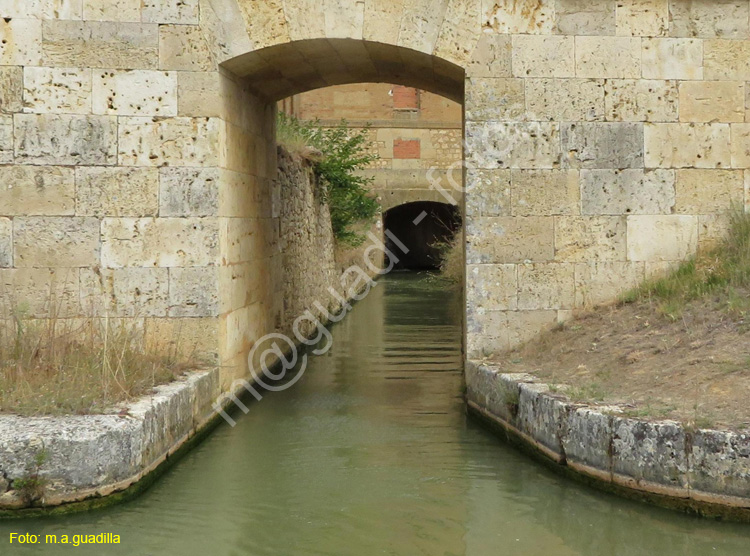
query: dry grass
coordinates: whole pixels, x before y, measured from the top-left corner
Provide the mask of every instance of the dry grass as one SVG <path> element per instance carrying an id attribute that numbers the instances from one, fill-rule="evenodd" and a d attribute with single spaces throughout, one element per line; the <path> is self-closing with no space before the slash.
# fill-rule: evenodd
<path id="1" fill-rule="evenodd" d="M 439 279 L 455 287 L 462 287 L 464 280 L 465 264 L 463 232 L 460 228 L 449 242 L 437 243 L 432 246 L 439 248 L 441 255 L 440 272 Z"/>
<path id="2" fill-rule="evenodd" d="M 113 410 L 113 406 L 150 392 L 155 386 L 170 382 L 186 370 L 201 366 L 194 358 L 181 356 L 184 352 L 176 342 L 169 342 L 168 347 L 150 340 L 148 321 L 141 319 L 118 320 L 102 318 L 64 319 L 59 318 L 35 319 L 26 318 L 17 307 L 5 312 L 5 318 L 0 325 L 0 412 L 27 415 L 81 414 L 105 413 Z"/>
<path id="3" fill-rule="evenodd" d="M 729 232 L 725 240 L 715 248 L 687 261 L 674 271 L 665 277 L 648 281 L 624 296 L 621 301 L 625 303 L 647 300 L 657 303 L 660 311 L 673 319 L 681 317 L 683 311 L 687 305 L 696 300 L 710 296 L 715 296 L 720 299 L 728 310 L 741 314 L 746 314 L 750 306 L 746 293 L 750 285 L 750 215 L 740 210 L 734 210 L 729 214 L 730 222 Z"/>
<path id="4" fill-rule="evenodd" d="M 709 252 L 702 253 L 663 278 L 649 280 L 625 296 L 620 302 L 584 313 L 514 350 L 492 357 L 505 372 L 530 372 L 552 386 L 551 390 L 576 401 L 618 404 L 628 415 L 640 418 L 674 419 L 695 427 L 718 427 L 739 430 L 750 430 L 750 340 L 750 215 L 735 211 L 731 216 L 731 226 L 726 240 Z"/>

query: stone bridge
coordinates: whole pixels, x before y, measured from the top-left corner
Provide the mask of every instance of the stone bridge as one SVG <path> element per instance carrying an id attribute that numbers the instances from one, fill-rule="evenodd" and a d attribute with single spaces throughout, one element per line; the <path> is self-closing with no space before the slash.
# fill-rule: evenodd
<path id="1" fill-rule="evenodd" d="M 27 301 L 32 315 L 47 315 L 46 291 L 54 289 L 60 316 L 76 317 L 94 308 L 124 318 L 151 316 L 158 332 L 194 340 L 224 364 L 224 384 L 246 372 L 245 355 L 255 340 L 278 326 L 280 262 L 274 133 L 275 102 L 290 95 L 341 83 L 382 82 L 420 88 L 463 103 L 466 167 L 467 354 L 476 357 L 517 344 L 580 307 L 609 299 L 651 273 L 660 272 L 721 236 L 726 209 L 747 202 L 745 170 L 750 166 L 750 127 L 746 103 L 746 81 L 750 80 L 749 0 L 521 0 L 510 2 L 455 0 L 0 0 L 0 266 L 4 293 Z"/>

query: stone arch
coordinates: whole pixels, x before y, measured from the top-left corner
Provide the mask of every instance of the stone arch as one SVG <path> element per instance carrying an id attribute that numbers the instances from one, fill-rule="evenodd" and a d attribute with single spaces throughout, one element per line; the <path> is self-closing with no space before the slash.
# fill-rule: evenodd
<path id="1" fill-rule="evenodd" d="M 383 227 L 407 247 L 408 253 L 402 253 L 400 248 L 395 245 L 393 240 L 387 237 L 387 247 L 394 253 L 398 253 L 399 259 L 395 269 L 422 270 L 433 270 L 439 268 L 442 254 L 442 249 L 449 244 L 460 230 L 462 217 L 459 207 L 451 203 L 430 201 L 413 201 L 393 207 L 383 212 Z"/>
<path id="2" fill-rule="evenodd" d="M 360 31 L 349 25 L 345 9 L 343 14 L 321 6 L 327 2 L 310 2 L 305 11 L 298 10 L 304 2 L 285 2 L 268 11 L 274 3 L 215 0 L 210 2 L 211 12 L 202 22 L 202 30 L 218 64 L 224 131 L 221 137 L 219 188 L 235 199 L 247 194 L 248 185 L 254 189 L 253 196 L 263 198 L 270 189 L 270 202 L 251 211 L 219 216 L 225 222 L 220 240 L 220 253 L 228 253 L 228 265 L 247 268 L 245 273 L 231 272 L 219 277 L 221 296 L 227 298 L 220 320 L 220 358 L 235 377 L 243 374 L 245 356 L 255 339 L 277 327 L 280 301 L 284 298 L 277 289 L 282 280 L 281 258 L 274 245 L 274 232 L 279 214 L 276 204 L 280 196 L 275 184 L 276 155 L 274 129 L 275 102 L 292 95 L 333 85 L 372 82 L 391 83 L 420 88 L 463 104 L 465 69 L 460 56 L 449 55 L 453 24 L 445 19 L 445 9 L 435 10 L 428 5 L 404 7 L 397 33 L 385 34 L 383 5 L 378 3 L 342 2 L 345 7 L 358 5 L 364 10 Z M 318 11 L 338 14 L 327 25 L 314 31 L 314 24 L 303 34 L 291 30 L 299 17 L 314 19 Z M 242 246 L 250 234 L 261 249 L 248 257 Z M 251 288 L 260 291 L 251 302 L 245 304 L 243 291 Z M 368 32 L 366 22 L 378 20 L 382 23 Z M 257 275 L 257 263 L 271 271 Z M 458 205 L 462 199 L 460 193 L 453 192 L 457 199 L 453 204 Z M 437 201 L 440 194 L 435 192 L 427 196 Z"/>
<path id="3" fill-rule="evenodd" d="M 245 78 L 251 90 L 260 97 L 274 101 L 314 89 L 343 84 L 372 82 L 393 83 L 423 89 L 462 103 L 463 99 L 464 69 L 442 58 L 404 47 L 362 40 L 336 38 L 332 39 L 309 39 L 276 45 L 249 52 L 226 61 L 223 66 L 236 75 Z"/>

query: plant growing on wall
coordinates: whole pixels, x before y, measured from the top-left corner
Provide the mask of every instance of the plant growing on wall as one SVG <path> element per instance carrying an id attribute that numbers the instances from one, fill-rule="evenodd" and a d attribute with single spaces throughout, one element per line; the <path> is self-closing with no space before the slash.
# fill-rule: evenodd
<path id="1" fill-rule="evenodd" d="M 292 116 L 279 112 L 277 130 L 278 141 L 294 150 L 298 150 L 304 147 L 313 147 L 323 153 L 319 160 L 313 161 L 315 172 L 323 184 L 323 200 L 329 204 L 334 236 L 339 242 L 354 246 L 360 245 L 365 240 L 365 235 L 357 230 L 357 224 L 371 220 L 380 210 L 380 205 L 370 192 L 373 179 L 361 175 L 360 171 L 379 158 L 377 154 L 367 152 L 367 129 L 350 129 L 344 119 L 335 127 L 322 127 L 317 120 L 313 122 L 303 122 Z"/>

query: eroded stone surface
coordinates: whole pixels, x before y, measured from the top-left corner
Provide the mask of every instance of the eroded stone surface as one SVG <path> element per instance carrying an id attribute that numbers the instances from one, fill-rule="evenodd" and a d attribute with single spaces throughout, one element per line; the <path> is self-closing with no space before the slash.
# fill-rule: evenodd
<path id="1" fill-rule="evenodd" d="M 582 213 L 587 215 L 608 214 L 614 215 L 627 214 L 669 214 L 675 204 L 675 175 L 673 170 L 654 170 L 646 171 L 638 169 L 602 170 L 581 170 L 581 189 Z"/>
<path id="2" fill-rule="evenodd" d="M 117 118 L 109 116 L 49 115 L 16 114 L 14 118 L 14 133 L 15 155 L 18 163 L 34 164 L 71 165 L 89 164 L 96 165 L 113 165 L 117 163 Z"/>

